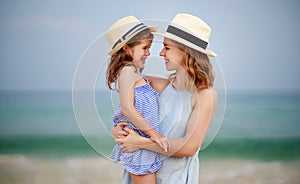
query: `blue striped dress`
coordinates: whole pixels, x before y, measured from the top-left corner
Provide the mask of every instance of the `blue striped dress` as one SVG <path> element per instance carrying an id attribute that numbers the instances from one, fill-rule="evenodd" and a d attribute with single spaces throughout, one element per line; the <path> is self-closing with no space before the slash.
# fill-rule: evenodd
<path id="1" fill-rule="evenodd" d="M 143 175 L 155 172 L 161 168 L 162 164 L 158 154 L 154 152 L 145 149 L 141 149 L 137 151 L 129 153 L 125 153 L 120 149 L 119 144 L 116 144 L 111 153 L 110 158 L 115 162 L 121 162 L 125 170 L 136 175 Z M 134 106 L 149 123 L 153 126 L 156 131 L 159 131 L 160 113 L 160 97 L 158 92 L 151 87 L 149 81 L 144 77 L 143 77 L 146 82 L 147 83 L 141 86 L 135 87 L 134 92 Z M 122 112 L 120 105 L 117 110 L 113 116 L 113 122 L 114 126 L 121 122 L 127 122 L 130 124 L 126 127 L 133 129 L 141 135 L 141 136 L 149 138 L 149 136 L 145 134 L 140 130 L 134 126 Z"/>

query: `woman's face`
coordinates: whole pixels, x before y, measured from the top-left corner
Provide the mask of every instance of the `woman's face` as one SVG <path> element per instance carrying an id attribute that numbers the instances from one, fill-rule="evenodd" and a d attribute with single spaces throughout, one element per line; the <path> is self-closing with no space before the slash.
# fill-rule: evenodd
<path id="1" fill-rule="evenodd" d="M 152 43 L 152 40 L 140 40 L 138 44 L 137 44 L 132 47 L 128 47 L 126 50 L 127 53 L 131 55 L 133 59 L 133 63 L 137 69 L 138 68 L 143 69 L 145 64 L 145 62 L 147 58 L 150 54 L 149 50 Z"/>
<path id="2" fill-rule="evenodd" d="M 185 60 L 186 53 L 177 47 L 175 43 L 171 39 L 165 38 L 164 41 L 164 46 L 160 53 L 160 56 L 164 57 L 166 68 L 169 71 L 173 70 L 177 70 L 178 68 L 183 66 L 184 58 Z"/>

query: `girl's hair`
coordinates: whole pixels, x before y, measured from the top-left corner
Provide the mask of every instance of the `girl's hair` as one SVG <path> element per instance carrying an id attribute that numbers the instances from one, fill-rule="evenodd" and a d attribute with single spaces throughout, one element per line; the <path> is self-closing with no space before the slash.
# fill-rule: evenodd
<path id="1" fill-rule="evenodd" d="M 111 60 L 109 64 L 107 69 L 106 76 L 107 85 L 111 90 L 113 89 L 111 85 L 117 80 L 117 77 L 119 73 L 124 67 L 129 65 L 133 65 L 132 60 L 133 60 L 132 56 L 128 54 L 121 48 L 118 52 L 113 55 L 112 54 Z M 153 35 L 148 28 L 140 32 L 132 38 L 126 43 L 129 47 L 134 47 L 134 46 L 139 44 L 141 40 L 147 40 L 147 39 L 151 40 L 153 39 Z"/>
<path id="2" fill-rule="evenodd" d="M 213 86 L 214 78 L 213 70 L 210 61 L 209 57 L 205 54 L 201 52 L 184 45 L 175 41 L 174 41 L 178 48 L 186 52 L 186 58 L 183 64 L 183 66 L 186 71 L 188 75 L 188 80 L 186 81 L 189 81 L 186 87 L 191 90 L 195 89 L 199 91 L 199 90 L 211 87 Z M 175 76 L 175 74 L 173 74 L 169 77 L 171 78 Z"/>

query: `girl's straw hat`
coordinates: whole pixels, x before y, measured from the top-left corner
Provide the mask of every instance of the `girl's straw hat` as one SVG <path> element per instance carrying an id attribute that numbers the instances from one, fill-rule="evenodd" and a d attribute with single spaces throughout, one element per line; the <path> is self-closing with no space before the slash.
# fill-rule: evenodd
<path id="1" fill-rule="evenodd" d="M 122 18 L 112 25 L 110 29 L 108 30 L 107 35 L 107 39 L 111 47 L 111 51 L 108 54 L 111 56 L 121 49 L 128 41 L 140 32 L 148 28 L 149 28 L 151 32 L 153 32 L 157 31 L 157 27 L 150 27 L 141 22 L 140 20 L 133 16 L 128 16 Z"/>
<path id="2" fill-rule="evenodd" d="M 177 14 L 173 19 L 169 26 L 168 27 L 165 33 L 153 33 L 155 34 L 163 36 L 183 44 L 208 55 L 208 56 L 215 57 L 216 55 L 217 54 L 212 51 L 207 49 L 208 41 L 211 33 L 211 29 L 204 21 L 197 17 L 189 14 Z"/>

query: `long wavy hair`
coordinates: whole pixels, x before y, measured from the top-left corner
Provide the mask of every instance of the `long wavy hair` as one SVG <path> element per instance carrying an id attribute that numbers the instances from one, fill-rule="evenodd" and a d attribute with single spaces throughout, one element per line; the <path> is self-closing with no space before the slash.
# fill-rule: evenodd
<path id="1" fill-rule="evenodd" d="M 130 65 L 134 66 L 132 60 L 133 62 L 133 60 L 132 56 L 126 53 L 122 47 L 118 52 L 111 56 L 111 60 L 108 66 L 106 74 L 106 79 L 107 85 L 112 91 L 112 83 L 114 83 L 117 79 L 117 77 L 122 69 L 126 66 Z M 148 28 L 140 32 L 132 38 L 126 43 L 129 47 L 133 47 L 139 44 L 141 40 L 153 40 L 153 35 Z"/>
<path id="2" fill-rule="evenodd" d="M 187 80 L 188 82 L 186 86 L 190 91 L 197 90 L 206 89 L 213 86 L 214 78 L 213 70 L 209 57 L 205 54 L 173 40 L 172 40 L 176 45 L 178 48 L 185 52 L 186 52 L 186 57 L 185 59 L 182 67 L 184 68 L 188 75 L 187 76 Z M 175 74 L 171 74 L 169 77 L 170 80 L 176 76 L 176 72 Z"/>

